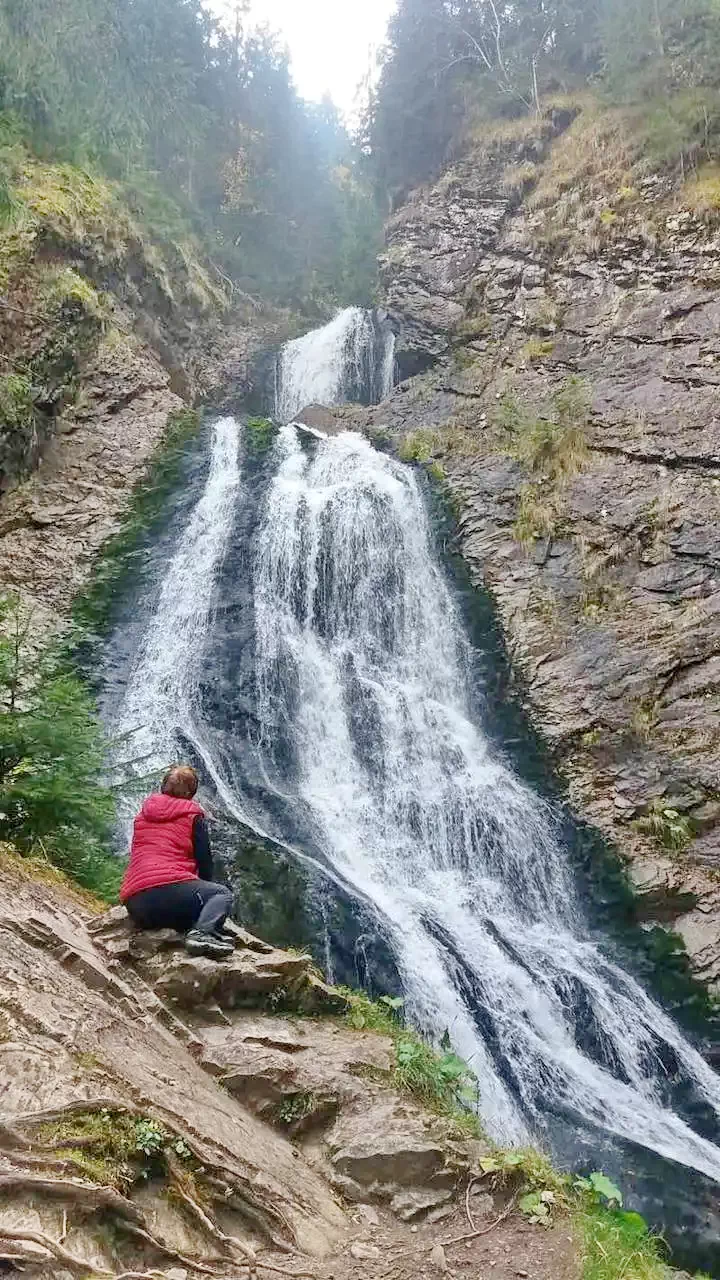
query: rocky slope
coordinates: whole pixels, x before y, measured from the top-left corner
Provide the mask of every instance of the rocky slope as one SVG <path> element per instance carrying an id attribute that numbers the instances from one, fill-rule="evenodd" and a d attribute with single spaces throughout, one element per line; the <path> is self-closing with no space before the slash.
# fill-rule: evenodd
<path id="1" fill-rule="evenodd" d="M 113 187 L 69 166 L 43 163 L 17 147 L 10 217 L 0 225 L 0 590 L 17 589 L 33 607 L 37 631 L 56 626 L 76 592 L 86 583 L 99 548 L 117 528 L 132 490 L 167 435 L 169 421 L 203 397 L 216 396 L 230 384 L 247 387 L 254 352 L 277 336 L 287 318 L 233 292 L 193 243 L 164 240 L 129 210 Z"/>
<path id="2" fill-rule="evenodd" d="M 446 1269 L 445 1248 L 464 1265 L 491 1262 L 501 1280 L 527 1270 L 548 1280 L 578 1275 L 575 1244 L 560 1224 L 549 1236 L 507 1215 L 493 1240 L 471 1236 L 472 1253 L 464 1249 L 469 1220 L 453 1199 L 487 1149 L 478 1141 L 454 1138 L 449 1125 L 393 1091 L 387 1082 L 393 1049 L 387 1036 L 352 1030 L 341 1017 L 346 999 L 319 981 L 304 956 L 275 949 L 238 930 L 235 957 L 225 964 L 187 957 L 171 933 L 133 935 L 122 908 L 96 918 L 88 902 L 58 882 L 38 884 L 8 851 L 0 851 L 4 906 L 0 910 L 0 1060 L 2 1071 L 0 1130 L 0 1267 L 49 1280 L 66 1280 L 69 1275 L 225 1276 L 228 1280 L 249 1273 L 334 1276 L 416 1276 L 426 1269 Z M 469 1221 L 490 1226 L 501 1215 L 508 1197 L 488 1194 L 487 1182 L 475 1188 Z"/>
<path id="3" fill-rule="evenodd" d="M 567 777 L 575 810 L 605 832 L 628 858 L 645 916 L 681 933 L 698 974 L 720 992 L 720 533 L 720 284 L 718 223 L 701 180 L 676 193 L 638 157 L 619 113 L 603 113 L 587 102 L 548 111 L 543 120 L 505 125 L 470 148 L 434 186 L 417 191 L 389 223 L 383 274 L 386 302 L 399 330 L 399 360 L 405 377 L 389 402 L 362 419 L 404 441 L 404 455 L 443 471 L 459 513 L 460 547 L 476 581 L 493 591 L 515 666 L 522 672 L 530 712 Z"/>

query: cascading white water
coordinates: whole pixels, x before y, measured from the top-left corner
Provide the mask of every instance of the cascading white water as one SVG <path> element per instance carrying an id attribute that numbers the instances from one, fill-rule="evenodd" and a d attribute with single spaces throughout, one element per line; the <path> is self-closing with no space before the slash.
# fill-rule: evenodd
<path id="1" fill-rule="evenodd" d="M 296 763 L 297 798 L 314 819 L 319 848 L 335 871 L 376 907 L 387 925 L 404 983 L 411 1017 L 438 1037 L 448 1027 L 454 1047 L 471 1063 L 479 1078 L 482 1113 L 494 1137 L 519 1142 L 544 1112 L 560 1110 L 720 1179 L 720 1151 L 663 1104 L 664 1062 L 669 1055 L 707 1103 L 720 1114 L 720 1080 L 637 983 L 603 956 L 584 929 L 565 855 L 543 803 L 493 757 L 469 709 L 463 638 L 450 592 L 433 557 L 426 515 L 414 474 L 351 433 L 322 442 L 310 457 L 293 427 L 285 427 L 277 447 L 277 465 L 254 558 L 259 723 L 286 726 Z M 592 1028 L 593 1055 L 578 1043 L 579 1013 Z M 274 744 L 270 733 L 260 745 L 270 761 Z"/>
<path id="2" fill-rule="evenodd" d="M 356 306 L 341 311 L 326 325 L 285 344 L 278 358 L 276 373 L 275 414 L 278 421 L 288 423 L 304 408 L 311 404 L 334 405 L 344 400 L 366 398 L 382 401 L 392 389 L 395 339 L 388 325 L 379 335 L 370 312 Z"/>
<path id="3" fill-rule="evenodd" d="M 180 751 L 179 732 L 188 737 L 193 725 L 199 675 L 198 655 L 211 622 L 216 577 L 233 523 L 240 479 L 238 422 L 228 417 L 214 423 L 209 473 L 203 491 L 164 574 L 155 611 L 136 658 L 113 731 L 118 743 L 114 764 L 119 767 L 129 760 L 135 761 L 134 772 L 146 773 L 173 763 Z"/>
<path id="4" fill-rule="evenodd" d="M 472 709 L 467 677 L 467 649 L 450 592 L 433 554 L 425 509 L 414 473 L 349 433 L 304 448 L 294 426 L 280 431 L 255 546 L 250 586 L 255 611 L 257 740 L 236 745 L 259 762 L 263 785 L 294 806 L 315 847 L 302 850 L 376 910 L 394 950 L 413 1020 L 439 1038 L 447 1027 L 454 1046 L 477 1071 L 482 1113 L 493 1136 L 523 1143 L 550 1113 L 621 1136 L 720 1181 L 720 1150 L 670 1109 L 668 1077 L 720 1116 L 720 1081 L 635 981 L 604 956 L 585 928 L 567 859 L 548 808 L 492 754 Z M 213 624 L 215 591 L 235 521 L 239 492 L 238 425 L 228 418 L 215 424 L 208 479 L 167 570 L 112 731 L 129 736 L 124 756 L 141 757 L 143 771 L 169 763 L 190 738 L 229 811 L 244 822 L 252 820 L 225 725 L 221 748 L 203 709 L 198 674 Z M 314 399 L 339 400 L 348 384 L 345 365 L 361 313 L 341 313 L 329 327 L 286 348 L 281 365 L 282 417 Z"/>

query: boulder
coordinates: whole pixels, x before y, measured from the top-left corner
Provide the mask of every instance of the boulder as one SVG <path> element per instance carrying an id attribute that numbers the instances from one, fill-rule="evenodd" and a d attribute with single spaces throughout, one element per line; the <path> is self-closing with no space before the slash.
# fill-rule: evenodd
<path id="1" fill-rule="evenodd" d="M 338 434 L 347 428 L 340 415 L 332 409 L 319 403 L 314 403 L 305 407 L 296 415 L 294 420 L 295 424 L 305 428 L 313 433 L 325 436 L 330 436 Z"/>

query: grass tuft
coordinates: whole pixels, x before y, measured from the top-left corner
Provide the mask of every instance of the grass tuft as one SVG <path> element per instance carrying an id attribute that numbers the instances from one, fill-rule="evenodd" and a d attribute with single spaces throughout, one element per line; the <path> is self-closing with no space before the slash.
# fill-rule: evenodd
<path id="1" fill-rule="evenodd" d="M 649 836 L 659 848 L 672 852 L 682 852 L 691 844 L 694 834 L 692 821 L 661 800 L 657 800 L 651 806 L 646 815 L 638 819 L 635 825 L 639 831 Z"/>
<path id="2" fill-rule="evenodd" d="M 385 997 L 376 1002 L 364 993 L 344 988 L 340 990 L 350 1004 L 346 1020 L 354 1030 L 372 1031 L 389 1037 L 393 1043 L 396 1062 L 385 1082 L 449 1122 L 460 1137 L 483 1137 L 483 1130 L 475 1110 L 471 1109 L 477 1102 L 477 1080 L 467 1063 L 452 1051 L 447 1033 L 439 1050 L 421 1037 L 419 1033 L 405 1024 L 402 1013 L 403 1002 Z"/>
<path id="3" fill-rule="evenodd" d="M 539 416 L 519 401 L 511 391 L 502 397 L 495 416 L 495 424 L 507 438 L 508 452 L 532 471 L 542 471 L 549 479 L 558 480 L 574 475 L 583 467 L 588 455 L 585 430 L 589 408 L 588 390 L 580 378 L 569 377 L 554 397 L 546 416 Z"/>
<path id="4" fill-rule="evenodd" d="M 578 1210 L 573 1218 L 583 1251 L 582 1280 L 652 1280 L 667 1280 L 668 1273 L 663 1261 L 663 1250 L 661 1242 L 649 1234 L 646 1224 L 638 1214 L 611 1212 L 601 1207 L 588 1205 Z"/>
<path id="5" fill-rule="evenodd" d="M 536 540 L 549 537 L 554 533 L 557 516 L 557 512 L 554 503 L 541 495 L 537 485 L 526 485 L 521 490 L 519 507 L 512 531 L 515 540 L 525 546 L 531 546 Z"/>

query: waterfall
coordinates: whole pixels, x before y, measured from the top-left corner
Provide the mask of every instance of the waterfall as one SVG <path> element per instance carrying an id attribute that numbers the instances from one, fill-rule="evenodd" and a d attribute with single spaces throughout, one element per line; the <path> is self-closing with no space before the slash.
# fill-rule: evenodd
<path id="1" fill-rule="evenodd" d="M 355 307 L 340 311 L 328 324 L 284 345 L 277 359 L 275 386 L 275 418 L 287 424 L 304 408 L 311 404 L 333 405 L 345 401 L 374 403 L 386 398 L 393 386 L 395 337 L 389 325 L 380 321 L 377 314 Z"/>
<path id="2" fill-rule="evenodd" d="M 239 426 L 233 418 L 222 418 L 213 426 L 210 454 L 210 466 L 205 486 L 176 548 L 163 572 L 154 612 L 131 671 L 120 711 L 112 726 L 117 744 L 114 763 L 119 769 L 132 760 L 132 771 L 142 774 L 168 766 L 182 754 L 181 738 L 192 737 L 203 641 L 211 624 L 216 577 L 233 523 L 240 479 L 239 460 Z"/>
<path id="3" fill-rule="evenodd" d="M 448 1028 L 453 1045 L 479 1076 L 482 1116 L 495 1139 L 523 1143 L 549 1110 L 607 1130 L 720 1180 L 720 1149 L 694 1132 L 664 1101 L 669 1067 L 720 1115 L 720 1080 L 634 980 L 603 956 L 584 925 L 565 851 L 556 835 L 550 811 L 494 757 L 470 709 L 466 645 L 450 591 L 434 558 L 424 505 L 413 473 L 350 432 L 323 442 L 309 455 L 292 426 L 282 429 L 254 565 L 259 719 L 262 725 L 286 727 L 298 801 L 313 817 L 318 847 L 335 871 L 375 906 L 389 929 L 412 1019 L 438 1038 Z M 272 775 L 277 743 L 271 730 L 260 744 Z"/>
<path id="4" fill-rule="evenodd" d="M 170 763 L 189 739 L 227 812 L 293 849 L 358 898 L 381 924 L 400 971 L 410 1019 L 438 1041 L 445 1031 L 477 1075 L 481 1114 L 493 1138 L 523 1144 L 557 1121 L 569 1131 L 606 1133 L 720 1181 L 720 1149 L 694 1128 L 701 1113 L 709 1132 L 720 1115 L 720 1080 L 659 1007 L 604 951 L 587 923 L 553 809 L 515 776 L 491 748 L 473 699 L 469 644 L 434 546 L 416 473 L 350 432 L 316 442 L 287 424 L 244 490 L 240 480 L 238 423 L 225 418 L 213 426 L 209 473 L 175 548 L 162 567 L 152 613 L 110 728 L 127 739 L 125 756 L 141 757 L 143 771 Z M 310 399 L 337 400 L 368 371 L 368 314 L 355 309 L 341 313 L 325 328 L 287 345 L 278 366 L 278 416 L 289 418 Z M 372 368 L 387 390 L 389 338 Z M 220 615 L 214 606 L 220 591 L 228 608 Z M 282 825 L 291 811 L 296 831 Z M 224 644 L 223 671 L 214 668 Z"/>

